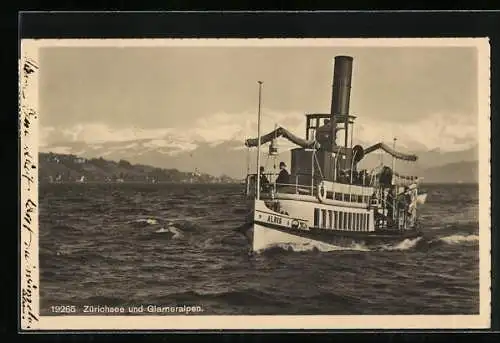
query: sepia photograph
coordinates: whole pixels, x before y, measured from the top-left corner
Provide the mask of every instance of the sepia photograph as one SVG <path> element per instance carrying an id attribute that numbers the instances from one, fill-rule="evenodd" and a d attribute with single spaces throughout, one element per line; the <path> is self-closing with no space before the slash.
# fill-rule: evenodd
<path id="1" fill-rule="evenodd" d="M 449 39 L 249 39 L 23 40 L 20 59 L 21 219 L 21 320 L 23 329 L 280 329 L 487 328 L 490 324 L 490 171 L 489 44 L 486 38 Z"/>

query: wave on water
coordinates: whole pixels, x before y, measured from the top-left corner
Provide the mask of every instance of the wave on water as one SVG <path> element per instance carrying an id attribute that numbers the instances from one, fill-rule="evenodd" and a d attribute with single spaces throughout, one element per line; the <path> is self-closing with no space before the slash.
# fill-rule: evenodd
<path id="1" fill-rule="evenodd" d="M 155 225 L 158 224 L 158 220 L 153 218 L 141 218 L 134 221 L 136 223 L 143 223 L 151 225 Z"/>
<path id="2" fill-rule="evenodd" d="M 348 250 L 353 251 L 369 251 L 371 250 L 362 244 L 354 243 L 348 247 L 339 246 L 326 243 L 322 242 L 313 242 L 311 243 L 283 243 L 277 244 L 256 252 L 257 254 L 269 251 L 280 250 L 295 252 L 303 252 L 312 251 L 327 252 Z"/>
<path id="3" fill-rule="evenodd" d="M 158 225 L 162 222 L 161 221 L 155 218 L 148 217 L 146 218 L 140 218 L 129 221 L 128 224 L 135 228 L 145 228 L 149 226 Z"/>
<path id="4" fill-rule="evenodd" d="M 480 239 L 478 235 L 472 235 L 474 234 L 470 235 L 452 235 L 438 238 L 439 240 L 448 244 L 456 244 L 476 242 Z"/>
<path id="5" fill-rule="evenodd" d="M 416 237 L 418 238 L 410 239 L 405 239 L 395 245 L 382 245 L 379 250 L 392 251 L 403 251 L 411 249 L 417 246 L 417 243 L 423 238 L 421 237 Z"/>
<path id="6" fill-rule="evenodd" d="M 172 239 L 178 239 L 183 237 L 183 234 L 181 230 L 172 225 L 166 227 L 161 227 L 161 228 L 155 231 L 155 233 L 168 233 L 173 234 Z"/>
<path id="7" fill-rule="evenodd" d="M 257 252 L 259 254 L 264 252 L 275 251 L 305 252 L 310 251 L 328 252 L 337 251 L 359 251 L 363 252 L 376 251 L 397 251 L 420 250 L 420 247 L 437 242 L 443 242 L 449 244 L 460 244 L 464 243 L 477 242 L 479 237 L 476 235 L 450 235 L 429 240 L 422 237 L 413 238 L 413 239 L 408 238 L 394 244 L 386 244 L 375 246 L 366 246 L 365 244 L 355 243 L 349 246 L 339 246 L 321 242 L 307 243 L 297 244 L 299 243 L 283 243 L 274 245 Z"/>

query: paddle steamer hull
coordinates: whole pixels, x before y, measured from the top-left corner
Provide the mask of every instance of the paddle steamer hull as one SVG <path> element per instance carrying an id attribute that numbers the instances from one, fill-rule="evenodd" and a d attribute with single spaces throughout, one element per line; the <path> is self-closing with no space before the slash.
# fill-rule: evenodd
<path id="1" fill-rule="evenodd" d="M 248 218 L 243 230 L 251 246 L 251 250 L 255 252 L 276 246 L 297 245 L 306 245 L 317 246 L 321 244 L 327 244 L 342 247 L 351 247 L 358 244 L 372 246 L 395 243 L 407 239 L 413 239 L 421 236 L 420 230 L 414 225 L 400 229 L 396 226 L 384 226 L 382 222 L 376 223 L 373 209 L 365 207 L 356 208 L 344 206 L 333 206 L 311 201 L 283 200 L 255 200 L 253 210 Z M 272 207 L 279 203 L 279 211 Z"/>

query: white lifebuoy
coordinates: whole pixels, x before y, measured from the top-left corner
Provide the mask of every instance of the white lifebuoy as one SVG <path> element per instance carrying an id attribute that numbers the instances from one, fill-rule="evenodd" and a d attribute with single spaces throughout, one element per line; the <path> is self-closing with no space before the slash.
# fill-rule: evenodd
<path id="1" fill-rule="evenodd" d="M 323 181 L 319 183 L 317 187 L 317 196 L 319 201 L 322 202 L 326 199 L 326 189 Z"/>

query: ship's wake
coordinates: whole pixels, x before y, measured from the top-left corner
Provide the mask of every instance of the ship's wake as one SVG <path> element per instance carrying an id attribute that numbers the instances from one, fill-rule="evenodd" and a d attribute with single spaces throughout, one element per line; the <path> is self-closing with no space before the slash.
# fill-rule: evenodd
<path id="1" fill-rule="evenodd" d="M 431 238 L 419 237 L 411 239 L 407 239 L 391 244 L 385 244 L 373 246 L 354 242 L 350 245 L 346 246 L 340 246 L 322 242 L 306 243 L 282 243 L 270 246 L 255 253 L 259 254 L 266 252 L 275 251 L 300 252 L 314 251 L 323 252 L 348 251 L 371 252 L 380 251 L 397 251 L 420 250 L 428 250 L 429 248 L 439 246 L 443 244 L 451 245 L 468 244 L 477 244 L 479 237 L 478 235 L 462 235 L 457 234 Z"/>
<path id="2" fill-rule="evenodd" d="M 271 251 L 277 251 L 302 252 L 312 251 L 325 252 L 340 251 L 344 250 L 357 251 L 370 251 L 367 247 L 362 244 L 354 243 L 350 246 L 339 246 L 322 242 L 314 242 L 310 243 L 309 242 L 305 243 L 282 243 L 270 246 L 264 249 L 260 250 L 256 252 L 258 254 Z"/>
<path id="3" fill-rule="evenodd" d="M 411 239 L 406 239 L 400 242 L 391 245 L 385 244 L 378 247 L 376 249 L 372 248 L 371 250 L 386 251 L 405 251 L 410 250 L 423 251 L 427 251 L 430 249 L 436 249 L 444 245 L 473 245 L 477 244 L 479 240 L 479 236 L 474 234 L 452 234 L 453 235 L 427 237 L 425 236 Z"/>
<path id="4" fill-rule="evenodd" d="M 461 244 L 474 244 L 478 242 L 479 240 L 479 235 L 472 234 L 466 235 L 461 235 L 457 234 L 455 235 L 451 235 L 442 237 L 438 237 L 430 242 L 436 242 L 434 241 L 438 240 L 447 244 L 454 244 L 452 245 Z"/>
<path id="5" fill-rule="evenodd" d="M 422 239 L 422 237 L 416 237 L 418 238 L 408 239 L 404 239 L 403 241 L 390 245 L 392 244 L 385 244 L 380 246 L 372 250 L 387 251 L 403 251 L 407 250 L 414 249 L 417 245 Z"/>

